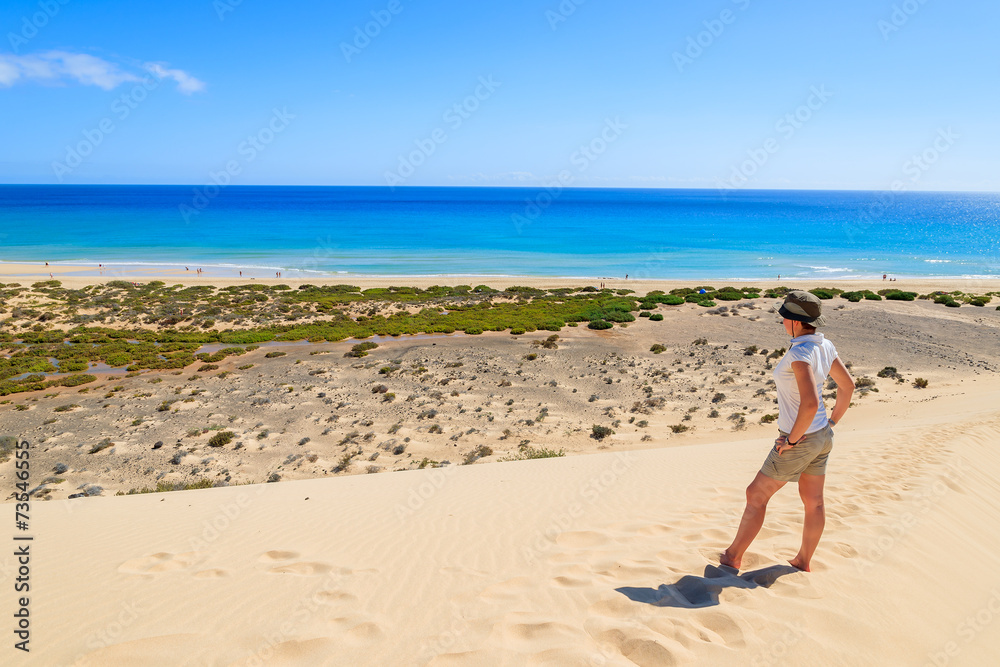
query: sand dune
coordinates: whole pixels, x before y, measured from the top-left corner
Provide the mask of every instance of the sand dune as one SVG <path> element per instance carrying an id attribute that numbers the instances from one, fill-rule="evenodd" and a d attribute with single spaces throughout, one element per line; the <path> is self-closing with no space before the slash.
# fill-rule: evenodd
<path id="1" fill-rule="evenodd" d="M 915 404 L 891 420 L 872 413 L 840 428 L 828 480 L 828 527 L 809 575 L 785 566 L 798 544 L 801 516 L 794 488 L 786 488 L 774 499 L 767 522 L 738 576 L 717 568 L 716 553 L 728 543 L 742 511 L 742 493 L 769 445 L 768 439 L 720 442 L 642 451 L 611 451 L 573 457 L 158 494 L 36 503 L 35 628 L 30 664 L 201 665 L 500 665 L 991 664 L 1000 646 L 1000 537 L 1000 452 L 1000 383 L 980 377 L 923 407 Z"/>

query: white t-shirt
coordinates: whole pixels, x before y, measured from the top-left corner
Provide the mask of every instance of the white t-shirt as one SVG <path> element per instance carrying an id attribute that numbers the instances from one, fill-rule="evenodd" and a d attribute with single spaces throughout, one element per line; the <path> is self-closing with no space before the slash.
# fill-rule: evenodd
<path id="1" fill-rule="evenodd" d="M 822 396 L 822 386 L 829 374 L 830 368 L 838 355 L 833 343 L 826 339 L 822 333 L 814 333 L 792 338 L 790 347 L 774 369 L 773 374 L 777 391 L 779 411 L 778 429 L 786 433 L 790 432 L 796 420 L 801 400 L 791 363 L 795 361 L 804 361 L 810 365 L 819 400 L 818 408 L 812 422 L 807 428 L 806 433 L 812 433 L 825 427 L 828 421 Z"/>

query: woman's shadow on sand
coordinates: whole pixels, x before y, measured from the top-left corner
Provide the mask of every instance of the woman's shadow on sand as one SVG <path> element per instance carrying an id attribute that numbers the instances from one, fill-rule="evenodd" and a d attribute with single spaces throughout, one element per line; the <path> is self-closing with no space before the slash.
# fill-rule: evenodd
<path id="1" fill-rule="evenodd" d="M 719 605 L 719 593 L 726 588 L 754 589 L 759 587 L 767 588 L 774 584 L 781 576 L 798 572 L 798 569 L 789 565 L 776 565 L 747 572 L 741 575 L 732 567 L 708 565 L 703 576 L 686 575 L 673 584 L 662 584 L 657 588 L 622 587 L 614 589 L 634 601 L 661 607 L 700 608 Z"/>

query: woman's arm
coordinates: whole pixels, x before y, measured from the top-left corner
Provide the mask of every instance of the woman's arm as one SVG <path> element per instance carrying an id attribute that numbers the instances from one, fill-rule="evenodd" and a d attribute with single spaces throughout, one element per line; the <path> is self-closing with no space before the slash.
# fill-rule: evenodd
<path id="1" fill-rule="evenodd" d="M 837 384 L 837 391 L 836 402 L 830 418 L 834 422 L 838 423 L 849 407 L 852 395 L 855 388 L 855 384 L 849 372 L 838 356 L 834 361 L 829 372 L 831 376 Z"/>

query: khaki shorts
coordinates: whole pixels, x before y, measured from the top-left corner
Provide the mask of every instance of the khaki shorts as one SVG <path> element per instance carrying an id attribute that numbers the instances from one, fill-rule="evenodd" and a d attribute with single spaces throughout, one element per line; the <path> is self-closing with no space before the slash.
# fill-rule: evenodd
<path id="1" fill-rule="evenodd" d="M 761 469 L 762 473 L 775 480 L 785 482 L 797 482 L 802 473 L 813 475 L 825 475 L 828 458 L 833 445 L 833 429 L 828 423 L 823 429 L 805 435 L 793 448 L 786 450 L 780 457 L 773 446 Z M 782 437 L 789 434 L 779 430 Z"/>

